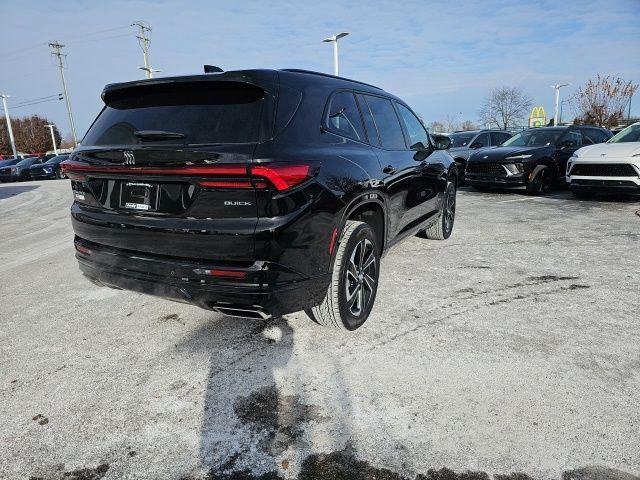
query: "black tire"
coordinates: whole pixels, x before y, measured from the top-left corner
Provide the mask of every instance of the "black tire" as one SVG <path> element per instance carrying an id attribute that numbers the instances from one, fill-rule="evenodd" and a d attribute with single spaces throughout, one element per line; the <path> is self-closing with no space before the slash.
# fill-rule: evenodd
<path id="1" fill-rule="evenodd" d="M 544 165 L 539 165 L 534 170 L 532 174 L 531 179 L 526 186 L 526 193 L 530 195 L 543 195 L 550 192 L 555 182 L 555 173 L 553 169 Z"/>
<path id="2" fill-rule="evenodd" d="M 449 181 L 445 190 L 443 198 L 441 211 L 436 222 L 426 229 L 418 233 L 418 237 L 436 240 L 444 240 L 449 238 L 452 232 L 455 220 L 456 200 L 456 195 L 457 191 L 455 182 Z"/>
<path id="3" fill-rule="evenodd" d="M 305 311 L 312 320 L 322 326 L 348 330 L 354 330 L 362 326 L 369 316 L 376 297 L 379 273 L 380 257 L 375 234 L 371 226 L 366 223 L 358 221 L 347 221 L 340 238 L 337 248 L 331 281 L 325 297 L 321 304 Z"/>
<path id="4" fill-rule="evenodd" d="M 66 177 L 62 171 L 62 170 L 60 167 L 56 172 L 55 176 L 56 176 L 57 179 L 62 179 L 66 178 Z"/>

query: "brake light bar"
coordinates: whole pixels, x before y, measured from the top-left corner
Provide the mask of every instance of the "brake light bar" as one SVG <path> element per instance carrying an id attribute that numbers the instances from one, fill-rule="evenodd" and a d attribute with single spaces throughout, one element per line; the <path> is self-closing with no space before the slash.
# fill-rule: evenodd
<path id="1" fill-rule="evenodd" d="M 195 269 L 194 272 L 201 275 L 205 275 L 217 277 L 222 278 L 228 278 L 241 279 L 246 278 L 247 272 L 242 270 L 220 269 Z"/>
<path id="2" fill-rule="evenodd" d="M 215 178 L 199 181 L 199 185 L 206 188 L 219 188 L 240 189 L 251 188 L 266 189 L 270 185 L 280 192 L 300 184 L 310 178 L 311 165 L 291 164 L 273 164 L 240 166 L 228 165 L 188 166 L 179 168 L 171 167 L 163 168 L 155 167 L 133 166 L 92 165 L 72 160 L 68 160 L 61 163 L 63 172 L 71 178 L 82 177 L 89 173 L 109 173 L 131 175 L 169 175 L 215 177 L 233 177 L 231 178 Z"/>

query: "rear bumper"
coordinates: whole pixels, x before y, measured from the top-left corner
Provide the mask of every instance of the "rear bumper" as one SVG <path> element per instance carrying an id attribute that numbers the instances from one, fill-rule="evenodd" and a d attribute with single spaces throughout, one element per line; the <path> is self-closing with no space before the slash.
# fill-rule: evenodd
<path id="1" fill-rule="evenodd" d="M 250 264 L 228 263 L 223 264 L 129 252 L 84 241 L 76 236 L 76 255 L 82 273 L 95 283 L 106 286 L 140 292 L 229 314 L 235 312 L 235 316 L 260 317 L 277 316 L 302 310 L 319 304 L 324 297 L 330 281 L 330 274 L 309 278 L 305 278 L 280 265 L 269 262 L 257 261 Z M 244 272 L 245 278 L 219 278 L 196 272 L 215 269 Z"/>

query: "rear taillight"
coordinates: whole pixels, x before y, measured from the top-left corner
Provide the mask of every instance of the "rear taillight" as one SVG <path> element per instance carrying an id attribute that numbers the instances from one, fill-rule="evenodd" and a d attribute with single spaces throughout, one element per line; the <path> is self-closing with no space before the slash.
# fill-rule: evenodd
<path id="1" fill-rule="evenodd" d="M 285 164 L 277 165 L 273 165 L 259 165 L 251 166 L 251 172 L 254 177 L 265 179 L 279 191 L 286 190 L 302 183 L 310 178 L 310 165 L 291 165 Z"/>

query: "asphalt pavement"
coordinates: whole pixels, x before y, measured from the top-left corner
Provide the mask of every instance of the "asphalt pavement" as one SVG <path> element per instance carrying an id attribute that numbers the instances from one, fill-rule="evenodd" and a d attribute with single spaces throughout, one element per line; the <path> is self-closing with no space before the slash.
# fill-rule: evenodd
<path id="1" fill-rule="evenodd" d="M 625 200 L 578 201 L 564 190 L 542 198 L 511 192 L 479 193 L 463 189 L 458 195 L 458 210 L 453 236 L 442 242 L 413 238 L 392 249 L 384 258 L 376 305 L 368 322 L 357 332 L 344 333 L 319 327 L 301 313 L 270 321 L 229 319 L 212 312 L 135 293 L 96 287 L 83 278 L 76 265 L 68 210 L 72 199 L 68 180 L 0 184 L 0 478 L 85 479 L 147 478 L 152 479 L 355 478 L 386 479 L 590 479 L 631 480 L 640 473 L 640 201 Z"/>

